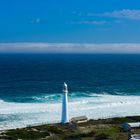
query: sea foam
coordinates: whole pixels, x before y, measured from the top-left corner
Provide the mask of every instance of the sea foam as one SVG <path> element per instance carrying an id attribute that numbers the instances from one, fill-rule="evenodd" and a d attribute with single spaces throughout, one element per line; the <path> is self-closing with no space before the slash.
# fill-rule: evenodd
<path id="1" fill-rule="evenodd" d="M 73 95 L 69 97 L 69 114 L 70 118 L 76 116 L 85 115 L 89 118 L 95 119 L 102 118 L 116 117 L 125 116 L 140 115 L 140 108 L 139 110 L 140 102 L 140 96 L 126 96 L 116 95 L 100 94 L 96 94 L 94 93 L 89 96 L 85 96 L 78 98 L 78 96 L 75 97 L 73 92 Z M 48 99 L 53 99 L 54 95 L 49 96 L 51 97 L 47 96 L 41 97 L 40 98 L 36 97 L 37 101 L 46 98 L 46 102 L 40 103 L 34 102 L 36 103 L 24 103 L 6 102 L 2 100 L 0 100 L 0 130 L 24 127 L 28 125 L 32 125 L 38 123 L 49 123 L 60 122 L 61 114 L 61 104 L 60 100 L 62 95 L 58 95 L 59 99 L 54 102 L 48 102 L 47 98 Z"/>

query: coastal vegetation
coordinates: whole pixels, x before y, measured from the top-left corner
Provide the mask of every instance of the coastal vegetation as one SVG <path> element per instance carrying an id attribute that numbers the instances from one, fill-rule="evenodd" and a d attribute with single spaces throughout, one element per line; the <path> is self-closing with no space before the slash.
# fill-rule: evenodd
<path id="1" fill-rule="evenodd" d="M 19 128 L 0 132 L 0 139 L 7 140 L 37 140 L 35 139 L 40 140 L 128 140 L 128 132 L 124 132 L 122 128 L 121 129 L 121 124 L 127 122 L 136 122 L 140 120 L 140 116 L 135 116 L 131 117 L 113 118 L 94 120 L 90 120 L 86 122 L 82 123 L 77 123 L 79 124 L 74 123 L 70 123 L 62 125 L 63 124 L 49 124 L 34 126 L 27 126 L 29 127 L 19 129 Z"/>

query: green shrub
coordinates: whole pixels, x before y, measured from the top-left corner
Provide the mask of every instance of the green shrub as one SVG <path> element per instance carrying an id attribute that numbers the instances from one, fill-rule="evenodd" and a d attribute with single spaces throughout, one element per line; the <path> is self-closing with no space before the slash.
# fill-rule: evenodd
<path id="1" fill-rule="evenodd" d="M 57 127 L 53 126 L 48 126 L 47 129 L 49 132 L 57 134 L 62 134 L 63 132 L 63 130 Z"/>
<path id="2" fill-rule="evenodd" d="M 95 140 L 106 140 L 108 137 L 108 135 L 104 133 L 101 133 L 95 136 Z"/>
<path id="3" fill-rule="evenodd" d="M 34 139 L 37 138 L 35 139 L 40 138 L 46 138 L 44 137 L 49 136 L 49 133 L 47 132 L 31 131 L 27 131 L 26 129 L 20 129 L 22 130 L 18 129 L 16 130 L 11 130 L 7 132 L 6 133 L 7 137 L 8 136 L 13 140 L 20 138 L 23 139 L 32 139 L 30 138 Z"/>

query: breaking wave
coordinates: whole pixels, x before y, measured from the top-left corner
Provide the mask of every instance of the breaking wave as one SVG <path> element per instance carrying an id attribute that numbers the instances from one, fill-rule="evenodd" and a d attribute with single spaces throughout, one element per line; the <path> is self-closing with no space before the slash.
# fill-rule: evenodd
<path id="1" fill-rule="evenodd" d="M 31 97 L 34 101 L 35 102 L 23 102 L 25 103 L 17 102 L 9 102 L 2 100 L 0 100 L 0 130 L 28 126 L 26 125 L 31 125 L 37 123 L 47 123 L 58 122 L 60 121 L 61 111 L 61 94 L 53 94 L 51 95 L 47 95 L 39 97 L 35 96 Z M 85 93 L 75 92 L 77 93 L 73 93 L 69 94 L 69 112 L 70 118 L 75 116 L 84 115 L 94 119 L 112 117 L 121 116 L 140 115 L 140 108 L 139 110 L 140 102 L 140 96 L 129 95 L 129 96 L 116 95 L 112 95 L 105 93 L 101 94 L 93 93 L 87 94 L 89 93 Z"/>

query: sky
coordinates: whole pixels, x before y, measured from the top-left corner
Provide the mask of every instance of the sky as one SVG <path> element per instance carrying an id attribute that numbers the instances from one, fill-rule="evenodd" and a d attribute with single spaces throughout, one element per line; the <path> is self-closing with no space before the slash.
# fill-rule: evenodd
<path id="1" fill-rule="evenodd" d="M 116 48 L 110 48 L 111 46 L 107 47 L 107 44 L 113 44 L 112 46 L 119 46 L 120 51 L 122 51 L 129 49 L 128 52 L 133 50 L 133 52 L 137 52 L 139 50 L 140 36 L 140 0 L 1 0 L 0 3 L 0 51 L 11 51 L 15 50 L 20 51 L 25 49 L 23 48 L 29 49 L 29 51 L 33 50 L 39 46 L 37 45 L 43 44 L 44 47 L 41 47 L 35 50 L 36 51 L 45 48 L 46 51 L 49 51 L 54 48 L 59 51 L 58 47 L 63 50 L 71 46 L 70 50 L 76 51 L 77 47 L 81 44 L 85 44 L 81 46 L 87 46 L 94 47 L 90 50 L 95 51 L 95 46 L 97 47 L 96 52 L 101 51 L 102 47 L 106 53 L 106 50 L 111 51 L 111 50 L 116 51 Z M 86 48 L 90 47 L 84 47 L 83 52 Z M 125 47 L 122 50 L 121 46 Z M 20 45 L 20 48 L 16 47 Z M 31 46 L 27 48 L 26 46 Z M 62 47 L 59 46 L 62 45 Z M 135 50 L 132 49 L 135 48 Z"/>

